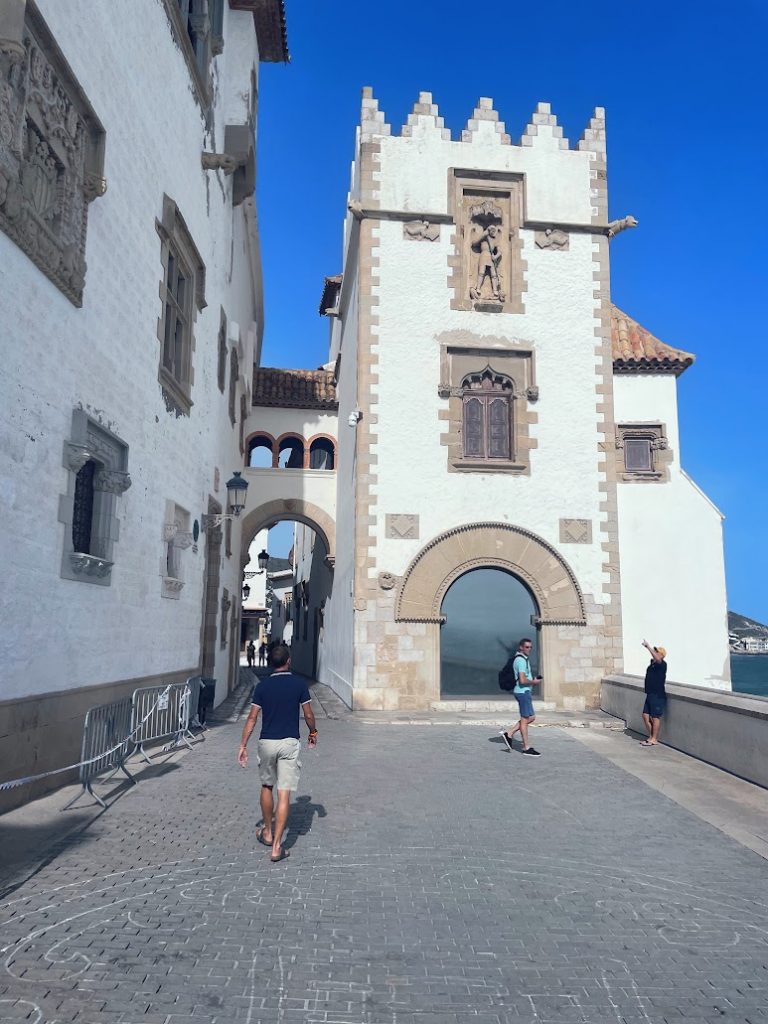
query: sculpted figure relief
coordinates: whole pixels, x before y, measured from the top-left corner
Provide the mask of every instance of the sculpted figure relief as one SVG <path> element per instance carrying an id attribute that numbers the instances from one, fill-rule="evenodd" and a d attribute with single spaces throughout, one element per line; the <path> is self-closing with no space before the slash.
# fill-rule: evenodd
<path id="1" fill-rule="evenodd" d="M 474 278 L 474 283 L 470 288 L 470 297 L 475 301 L 486 299 L 504 302 L 505 298 L 501 269 L 503 236 L 502 235 L 502 211 L 489 199 L 481 204 L 470 206 L 471 240 L 471 249 L 477 256 Z"/>

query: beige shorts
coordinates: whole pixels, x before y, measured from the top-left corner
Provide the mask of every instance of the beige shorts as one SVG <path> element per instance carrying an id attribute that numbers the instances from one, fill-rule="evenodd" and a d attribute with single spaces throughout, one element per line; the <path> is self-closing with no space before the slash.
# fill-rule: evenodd
<path id="1" fill-rule="evenodd" d="M 299 782 L 301 765 L 300 756 L 301 743 L 299 739 L 293 738 L 259 740 L 257 749 L 260 777 L 262 785 L 275 786 L 280 790 L 297 790 Z"/>

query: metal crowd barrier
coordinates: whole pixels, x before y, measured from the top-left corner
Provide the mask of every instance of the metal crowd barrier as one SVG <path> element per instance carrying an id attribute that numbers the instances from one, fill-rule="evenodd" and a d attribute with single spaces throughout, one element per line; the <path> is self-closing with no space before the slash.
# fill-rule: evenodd
<path id="1" fill-rule="evenodd" d="M 191 706 L 190 697 L 192 688 L 188 682 L 182 683 L 140 688 L 134 691 L 132 698 L 133 712 L 133 719 L 130 731 L 133 737 L 134 753 L 138 751 L 148 763 L 153 763 L 144 748 L 144 744 L 171 736 L 169 747 L 176 746 L 183 741 L 191 750 L 190 714 Z"/>
<path id="2" fill-rule="evenodd" d="M 88 709 L 85 719 L 81 753 L 80 778 L 83 788 L 106 809 L 106 802 L 92 789 L 92 782 L 99 775 L 108 770 L 122 770 L 132 783 L 137 782 L 124 765 L 130 751 L 132 726 L 132 698 L 126 697 L 116 701 Z M 70 806 L 82 793 L 78 793 L 65 807 Z"/>

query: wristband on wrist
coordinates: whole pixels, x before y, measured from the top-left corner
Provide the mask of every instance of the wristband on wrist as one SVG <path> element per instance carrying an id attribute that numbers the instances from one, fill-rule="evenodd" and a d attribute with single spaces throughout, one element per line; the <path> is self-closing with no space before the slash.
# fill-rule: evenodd
<path id="1" fill-rule="evenodd" d="M 309 730 L 309 736 L 317 736 L 318 732 L 317 729 L 313 729 L 315 730 Z"/>

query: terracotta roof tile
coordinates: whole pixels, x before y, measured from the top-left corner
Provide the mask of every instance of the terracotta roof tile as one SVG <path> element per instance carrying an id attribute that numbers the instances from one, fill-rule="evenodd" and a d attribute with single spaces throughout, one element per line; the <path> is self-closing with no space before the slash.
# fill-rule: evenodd
<path id="1" fill-rule="evenodd" d="M 257 406 L 277 406 L 307 409 L 321 409 L 334 412 L 338 407 L 333 371 L 324 369 L 312 370 L 266 368 L 254 369 L 252 405 Z"/>
<path id="2" fill-rule="evenodd" d="M 694 362 L 695 356 L 691 353 L 674 348 L 662 342 L 636 321 L 612 304 L 611 309 L 611 330 L 614 374 L 645 373 L 671 373 L 678 376 Z"/>

